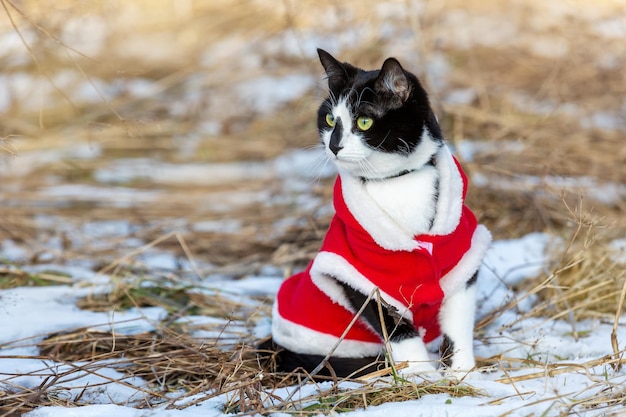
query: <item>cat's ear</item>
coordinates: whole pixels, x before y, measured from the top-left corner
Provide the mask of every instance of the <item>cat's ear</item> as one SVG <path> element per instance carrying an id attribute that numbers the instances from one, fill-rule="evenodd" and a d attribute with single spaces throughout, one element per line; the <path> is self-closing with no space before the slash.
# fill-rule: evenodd
<path id="1" fill-rule="evenodd" d="M 342 88 L 348 83 L 350 78 L 356 74 L 357 69 L 349 64 L 340 62 L 327 52 L 318 48 L 317 50 L 320 61 L 325 70 L 328 81 L 329 87 L 331 91 L 336 91 Z"/>
<path id="2" fill-rule="evenodd" d="M 384 62 L 374 86 L 377 92 L 390 93 L 396 98 L 401 100 L 400 105 L 408 100 L 411 92 L 411 83 L 400 63 L 394 58 L 389 58 Z"/>

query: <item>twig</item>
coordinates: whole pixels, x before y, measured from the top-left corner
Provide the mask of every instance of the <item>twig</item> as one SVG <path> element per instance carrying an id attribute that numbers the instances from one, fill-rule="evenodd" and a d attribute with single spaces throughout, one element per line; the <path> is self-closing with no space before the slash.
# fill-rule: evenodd
<path id="1" fill-rule="evenodd" d="M 183 236 L 180 232 L 176 232 L 175 235 L 189 262 L 193 270 L 197 277 L 201 279 L 203 277 L 197 267 L 190 249 L 185 240 Z"/>
<path id="2" fill-rule="evenodd" d="M 128 254 L 114 261 L 105 267 L 98 271 L 99 274 L 103 274 L 119 266 L 125 262 L 128 261 L 137 255 L 151 248 L 168 239 L 173 236 L 177 236 L 175 235 L 179 232 L 172 231 L 165 234 L 157 238 L 145 245 L 132 251 Z"/>
<path id="3" fill-rule="evenodd" d="M 626 279 L 624 279 L 624 282 L 620 296 L 618 307 L 616 311 L 615 317 L 611 334 L 611 343 L 614 354 L 613 358 L 617 361 L 612 365 L 615 371 L 619 371 L 621 369 L 623 362 L 621 359 L 624 351 L 620 352 L 619 345 L 617 337 L 617 330 L 622 310 L 626 296 Z"/>

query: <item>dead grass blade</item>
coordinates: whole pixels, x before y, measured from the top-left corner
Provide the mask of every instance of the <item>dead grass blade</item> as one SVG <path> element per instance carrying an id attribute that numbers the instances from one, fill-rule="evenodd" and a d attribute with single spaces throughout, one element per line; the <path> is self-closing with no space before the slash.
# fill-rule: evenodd
<path id="1" fill-rule="evenodd" d="M 620 352 L 618 339 L 617 338 L 617 330 L 622 312 L 623 307 L 626 297 L 626 280 L 625 278 L 621 293 L 620 294 L 619 303 L 615 313 L 615 317 L 613 323 L 613 328 L 611 334 L 611 344 L 614 354 L 614 359 L 619 360 L 614 366 L 614 370 L 617 371 L 621 370 L 622 364 L 622 359 L 624 352 Z"/>
<path id="2" fill-rule="evenodd" d="M 251 374 L 258 373 L 259 369 L 244 362 L 240 363 L 232 360 L 235 352 L 222 349 L 218 344 L 207 344 L 200 340 L 195 340 L 187 336 L 175 333 L 166 329 L 160 332 L 146 333 L 131 335 L 115 334 L 84 329 L 76 332 L 52 335 L 39 344 L 42 355 L 59 362 L 69 363 L 73 362 L 106 363 L 115 359 L 112 366 L 121 370 L 128 375 L 141 377 L 153 386 L 165 392 L 170 387 L 189 387 L 201 385 L 207 389 L 216 388 L 232 378 L 234 374 Z"/>
<path id="3" fill-rule="evenodd" d="M 597 359 L 578 364 L 579 363 L 562 363 L 540 364 L 535 362 L 536 366 L 538 364 L 544 367 L 542 371 L 514 377 L 508 376 L 504 378 L 497 379 L 496 382 L 507 383 L 511 384 L 522 381 L 547 377 L 552 377 L 560 374 L 571 373 L 582 371 L 590 377 L 590 379 L 595 379 L 596 377 L 592 375 L 590 369 L 599 366 L 610 366 L 612 367 L 626 363 L 626 360 L 622 359 L 615 359 L 609 356 Z M 530 363 L 531 361 L 524 360 L 524 363 Z"/>
<path id="4" fill-rule="evenodd" d="M 72 284 L 73 280 L 71 277 L 55 274 L 51 272 L 28 273 L 16 267 L 8 268 L 4 267 L 0 267 L 0 277 L 3 279 L 0 282 L 0 289 L 4 289 L 25 286 L 38 286 L 64 284 Z"/>

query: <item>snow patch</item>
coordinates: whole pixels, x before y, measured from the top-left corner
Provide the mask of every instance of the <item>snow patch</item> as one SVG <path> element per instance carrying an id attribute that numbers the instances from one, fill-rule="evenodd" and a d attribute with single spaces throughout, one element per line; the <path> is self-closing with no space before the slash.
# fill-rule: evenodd
<path id="1" fill-rule="evenodd" d="M 264 76 L 240 83 L 234 88 L 240 100 L 244 105 L 261 114 L 268 114 L 273 112 L 281 106 L 302 96 L 316 85 L 316 79 L 310 75 L 292 74 L 280 77 L 274 76 Z"/>
<path id="2" fill-rule="evenodd" d="M 509 178 L 496 175 L 489 175 L 481 173 L 474 173 L 472 176 L 472 182 L 474 186 L 505 190 L 519 190 L 531 192 L 544 192 L 547 190 L 552 190 L 556 192 L 572 192 L 580 194 L 607 205 L 618 204 L 626 198 L 626 185 L 615 183 L 600 183 L 595 178 L 586 176 L 576 177 L 548 176 L 517 175 Z"/>
<path id="3" fill-rule="evenodd" d="M 617 239 L 613 241 L 609 244 L 609 249 L 614 252 L 611 255 L 611 259 L 616 262 L 622 264 L 626 264 L 626 237 L 621 239 Z"/>

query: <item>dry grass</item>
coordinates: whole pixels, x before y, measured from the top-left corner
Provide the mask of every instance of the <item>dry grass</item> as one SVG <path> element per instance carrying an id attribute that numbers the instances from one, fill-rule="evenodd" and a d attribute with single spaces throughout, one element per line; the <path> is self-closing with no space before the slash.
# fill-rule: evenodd
<path id="1" fill-rule="evenodd" d="M 71 402 L 59 400 L 59 392 L 66 389 L 55 385 L 56 381 L 77 378 L 85 374 L 99 375 L 102 368 L 115 368 L 124 374 L 124 378 L 110 379 L 104 383 L 130 384 L 125 380 L 131 377 L 141 377 L 149 384 L 137 390 L 146 396 L 134 405 L 140 408 L 169 403 L 169 408 L 183 409 L 219 395 L 227 395 L 224 413 L 242 415 L 252 411 L 266 414 L 282 411 L 312 415 L 324 412 L 341 412 L 378 405 L 392 401 L 406 401 L 434 394 L 447 394 L 454 398 L 466 396 L 484 396 L 482 392 L 467 384 L 449 380 L 414 382 L 402 380 L 376 380 L 348 389 L 340 387 L 340 381 L 335 379 L 332 388 L 322 388 L 321 392 L 308 396 L 298 395 L 296 399 L 277 392 L 281 388 L 302 384 L 302 375 L 286 375 L 273 372 L 271 360 L 259 361 L 255 347 L 244 344 L 226 349 L 221 340 L 212 345 L 166 329 L 150 333 L 123 335 L 78 328 L 71 332 L 51 335 L 38 344 L 41 358 L 71 365 L 68 371 L 56 373 L 54 380 L 47 380 L 34 390 L 16 386 L 3 394 L 4 403 L 0 407 L 0 411 L 7 415 L 11 412 L 26 412 L 37 406 L 48 405 L 78 406 L 89 403 L 79 394 Z M 172 400 L 168 394 L 182 389 L 186 397 L 194 397 L 192 401 Z"/>
<path id="2" fill-rule="evenodd" d="M 192 329 L 176 323 L 176 318 L 193 313 L 240 321 L 256 314 L 267 315 L 269 302 L 257 313 L 217 295 L 200 295 L 186 277 L 164 279 L 143 267 L 135 255 L 143 251 L 120 248 L 121 237 L 104 238 L 86 245 L 73 245 L 68 231 L 57 229 L 60 221 L 78 231 L 85 223 L 102 220 L 123 220 L 138 226 L 128 235 L 188 259 L 197 259 L 212 264 L 211 272 L 240 276 L 254 273 L 267 263 L 289 270 L 306 262 L 316 251 L 330 219 L 292 206 L 247 204 L 231 208 L 227 217 L 240 219 L 243 227 L 231 234 L 193 231 L 171 232 L 171 225 L 183 217 L 188 222 L 223 219 L 225 214 L 206 203 L 205 197 L 229 190 L 284 192 L 274 180 L 259 180 L 214 186 L 170 185 L 146 181 L 120 185 L 165 192 L 165 197 L 152 204 L 117 207 L 94 200 L 64 202 L 40 193 L 48 181 L 93 185 L 96 170 L 119 158 L 146 157 L 169 163 L 269 160 L 291 149 L 308 147 L 316 142 L 314 120 L 318 91 L 265 115 L 235 105 L 233 90 L 241 83 L 258 76 L 296 72 L 321 75 L 315 59 L 278 48 L 257 66 L 238 60 L 245 52 L 237 44 L 216 62 L 201 63 L 208 46 L 232 38 L 254 39 L 258 48 L 288 31 L 302 49 L 323 14 L 330 34 L 333 19 L 355 30 L 357 40 L 341 51 L 341 58 L 372 67 L 392 52 L 422 77 L 430 92 L 449 140 L 456 145 L 462 140 L 513 141 L 523 146 L 519 152 L 484 151 L 463 162 L 469 172 L 485 175 L 492 185 L 471 188 L 469 203 L 498 238 L 517 237 L 532 231 L 547 231 L 563 238 L 563 246 L 555 249 L 548 274 L 524 283 L 518 290 L 539 296 L 531 315 L 549 320 L 595 318 L 616 323 L 624 303 L 625 266 L 611 258 L 606 244 L 626 235 L 624 199 L 604 202 L 581 196 L 584 191 L 553 186 L 545 181 L 531 188 L 493 186 L 499 179 L 518 181 L 525 176 L 588 176 L 602 183 L 626 184 L 626 151 L 623 130 L 593 126 L 594 116 L 619 114 L 626 88 L 623 40 L 602 36 L 593 26 L 620 11 L 617 0 L 588 5 L 571 0 L 559 1 L 563 14 L 539 13 L 544 2 L 450 1 L 444 2 L 396 2 L 399 13 L 385 19 L 400 33 L 412 33 L 401 42 L 389 40 L 379 28 L 382 19 L 359 2 L 286 1 L 276 5 L 260 1 L 182 2 L 94 2 L 58 1 L 52 10 L 46 2 L 0 0 L 12 22 L 2 22 L 2 29 L 18 29 L 30 46 L 21 64 L 5 66 L 5 75 L 24 73 L 38 77 L 26 97 L 50 81 L 50 92 L 40 106 L 26 106 L 16 92 L 9 93 L 11 102 L 0 127 L 0 157 L 8 160 L 42 150 L 68 150 L 85 143 L 100 148 L 98 159 L 63 158 L 35 165 L 26 175 L 3 175 L 0 186 L 5 204 L 0 204 L 0 242 L 9 239 L 30 248 L 28 264 L 51 259 L 46 240 L 55 238 L 62 244 L 52 255 L 55 262 L 88 261 L 118 277 L 113 292 L 80 300 L 81 309 L 112 310 L 140 306 L 162 306 L 171 314 L 156 332 L 128 336 L 82 329 L 47 336 L 38 345 L 41 357 L 73 366 L 65 373 L 34 388 L 16 387 L 0 394 L 0 415 L 16 415 L 40 405 L 81 405 L 81 396 L 70 402 L 54 387 L 58 379 L 97 371 L 114 361 L 125 376 L 141 376 L 146 382 L 144 407 L 166 401 L 169 390 L 184 390 L 187 396 L 203 394 L 187 404 L 171 402 L 170 407 L 187 407 L 213 396 L 229 394 L 225 410 L 234 413 L 285 411 L 309 414 L 337 412 L 436 393 L 482 395 L 465 384 L 368 383 L 347 392 L 335 387 L 298 403 L 277 395 L 278 388 L 298 383 L 298 377 L 274 374 L 269 363 L 258 363 L 250 335 L 234 330 L 223 338 L 207 342 L 191 337 Z M 484 363 L 506 371 L 530 366 L 544 368 L 529 379 L 562 372 L 587 372 L 599 364 L 618 366 L 623 362 L 620 341 L 614 341 L 614 355 L 584 364 L 545 364 L 511 358 L 485 358 Z M 68 20 L 102 18 L 110 36 L 91 54 L 77 54 L 63 36 Z M 133 79 L 148 80 L 156 89 L 142 98 L 126 93 L 82 102 L 75 93 L 83 81 L 124 84 Z M 1 288 L 67 282 L 55 272 L 28 274 L 15 267 L 0 267 Z M 623 388 L 607 387 L 594 397 L 572 403 L 572 408 L 623 404 Z M 480 18 L 496 27 L 497 43 L 459 32 L 483 27 L 472 22 Z M 427 71 L 427 64 L 443 56 L 449 64 L 446 87 L 437 85 L 437 72 Z M 475 97 L 465 104 L 452 104 L 444 99 L 453 89 L 472 89 Z M 208 112 L 222 124 L 217 134 L 197 133 Z M 168 104 L 187 99 L 191 90 L 203 96 L 180 113 Z M 307 219 L 276 234 L 272 227 L 284 218 Z M 330 183 L 321 180 L 313 192 L 327 202 L 330 198 Z M 522 35 L 509 38 L 498 24 L 501 20 L 519 28 Z M 179 151 L 190 137 L 198 142 L 190 154 Z M 495 311 L 479 324 L 479 329 L 494 321 L 502 311 Z M 56 75 L 73 74 L 72 83 L 60 85 Z M 547 53 L 535 49 L 546 41 L 557 48 Z M 159 45 L 151 56 L 136 48 L 147 45 Z M 40 216 L 54 216 L 58 223 L 41 225 Z M 503 308 L 514 308 L 518 299 Z"/>
<path id="3" fill-rule="evenodd" d="M 54 378 L 46 378 L 39 387 L 31 388 L 12 385 L 11 378 L 5 380 L 5 387 L 13 387 L 2 393 L 2 402 L 0 406 L 0 415 L 18 415 L 43 405 L 79 406 L 90 402 L 79 392 L 94 386 L 74 387 L 79 393 L 70 400 L 61 400 L 68 397 L 62 393 L 68 390 L 60 381 L 67 381 L 87 375 L 100 376 L 104 379 L 103 384 L 119 384 L 134 388 L 145 399 L 136 401 L 135 406 L 141 408 L 172 401 L 168 394 L 182 389 L 189 396 L 199 393 L 205 393 L 204 400 L 241 387 L 244 381 L 255 381 L 262 371 L 255 357 L 249 354 L 244 360 L 245 347 L 224 350 L 221 346 L 203 343 L 181 334 L 174 333 L 165 329 L 159 332 L 138 334 L 128 336 L 82 329 L 67 333 L 51 335 L 39 344 L 41 359 L 52 360 L 69 366 L 66 371 L 56 372 Z M 101 369 L 117 369 L 126 376 L 120 378 L 110 378 Z M 140 377 L 149 384 L 143 387 L 136 386 L 126 381 L 131 377 Z M 43 369 L 33 374 L 47 371 Z"/>
<path id="4" fill-rule="evenodd" d="M 28 273 L 18 268 L 8 267 L 0 267 L 0 289 L 12 288 L 30 286 L 40 286 L 66 284 L 72 284 L 72 278 L 54 271 L 35 273 Z"/>
<path id="5" fill-rule="evenodd" d="M 253 378 L 261 371 L 254 360 L 244 358 L 243 347 L 227 350 L 221 349 L 218 345 L 204 343 L 163 328 L 158 332 L 129 335 L 121 335 L 82 329 L 70 333 L 51 335 L 39 344 L 41 355 L 63 363 L 76 362 L 102 363 L 102 367 L 111 365 L 106 363 L 115 360 L 114 368 L 120 368 L 126 375 L 141 377 L 152 386 L 151 395 L 162 399 L 170 390 L 183 389 L 189 392 L 220 392 L 222 386 L 249 378 Z"/>

